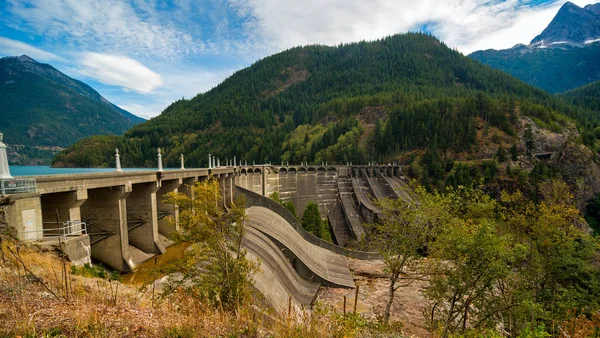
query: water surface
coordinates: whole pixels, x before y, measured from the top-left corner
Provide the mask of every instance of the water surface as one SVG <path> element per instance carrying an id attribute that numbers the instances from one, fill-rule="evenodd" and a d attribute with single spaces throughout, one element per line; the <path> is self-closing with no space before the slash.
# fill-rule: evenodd
<path id="1" fill-rule="evenodd" d="M 158 255 L 142 263 L 136 267 L 134 271 L 121 276 L 123 284 L 136 285 L 141 285 L 145 283 L 149 283 L 164 276 L 165 275 L 156 273 L 156 269 L 166 265 L 167 264 L 183 257 L 186 249 L 191 245 L 191 243 L 181 242 L 172 245 L 166 248 L 166 253 Z"/>

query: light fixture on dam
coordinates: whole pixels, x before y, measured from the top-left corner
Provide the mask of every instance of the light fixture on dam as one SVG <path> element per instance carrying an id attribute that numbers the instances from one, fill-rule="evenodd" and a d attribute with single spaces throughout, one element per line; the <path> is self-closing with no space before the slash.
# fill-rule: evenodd
<path id="1" fill-rule="evenodd" d="M 13 180 L 15 179 L 11 176 L 9 167 L 8 162 L 6 149 L 7 147 L 3 142 L 3 135 L 4 134 L 0 133 L 0 180 Z"/>

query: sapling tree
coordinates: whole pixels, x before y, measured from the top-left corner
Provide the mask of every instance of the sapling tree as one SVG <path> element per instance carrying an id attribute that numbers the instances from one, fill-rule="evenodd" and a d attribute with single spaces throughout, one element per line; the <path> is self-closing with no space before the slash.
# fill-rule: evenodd
<path id="1" fill-rule="evenodd" d="M 322 219 L 320 213 L 318 204 L 314 202 L 309 201 L 306 207 L 301 220 L 301 224 L 306 231 L 312 234 L 329 242 L 332 242 L 331 235 L 329 231 L 329 225 L 327 221 Z"/>
<path id="2" fill-rule="evenodd" d="M 384 215 L 378 223 L 372 225 L 374 245 L 383 257 L 386 272 L 390 281 L 388 292 L 388 299 L 385 309 L 383 319 L 384 323 L 388 324 L 391 309 L 396 291 L 402 287 L 408 286 L 416 280 L 424 279 L 425 275 L 419 265 L 423 253 L 426 249 L 429 241 L 433 236 L 436 230 L 435 225 L 441 222 L 440 218 L 444 216 L 444 208 L 439 202 L 439 194 L 427 194 L 423 187 L 418 187 L 415 192 L 417 202 L 407 202 L 401 199 L 394 200 L 388 199 L 383 199 L 376 202 L 382 210 Z M 434 204 L 438 204 L 438 208 L 431 208 Z"/>
<path id="3" fill-rule="evenodd" d="M 171 272 L 180 272 L 170 279 L 173 290 L 179 287 L 189 288 L 196 295 L 204 300 L 227 310 L 235 310 L 251 298 L 251 290 L 252 274 L 257 267 L 246 258 L 246 252 L 243 248 L 245 211 L 243 199 L 238 199 L 228 212 L 220 206 L 221 196 L 218 181 L 214 179 L 196 183 L 191 189 L 191 197 L 182 193 L 169 193 L 165 202 L 177 205 L 179 209 L 179 229 L 173 236 L 176 240 L 192 243 L 183 258 L 171 265 Z"/>

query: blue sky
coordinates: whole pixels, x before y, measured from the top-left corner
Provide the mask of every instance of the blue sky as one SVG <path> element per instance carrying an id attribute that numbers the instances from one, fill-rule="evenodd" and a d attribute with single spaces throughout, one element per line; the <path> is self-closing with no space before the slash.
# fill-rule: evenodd
<path id="1" fill-rule="evenodd" d="M 215 86 L 235 71 L 251 64 L 261 58 L 297 45 L 316 44 L 334 45 L 339 43 L 374 39 L 411 30 L 428 30 L 454 48 L 466 54 L 476 50 L 509 48 L 518 43 L 527 43 L 544 29 L 565 1 L 519 0 L 243 0 L 32 0 L 0 0 L 0 56 L 26 54 L 41 62 L 49 63 L 68 75 L 86 82 L 110 101 L 135 114 L 147 118 L 157 115 L 172 102 L 183 97 L 190 98 Z M 573 2 L 580 6 L 599 1 L 577 0 Z"/>

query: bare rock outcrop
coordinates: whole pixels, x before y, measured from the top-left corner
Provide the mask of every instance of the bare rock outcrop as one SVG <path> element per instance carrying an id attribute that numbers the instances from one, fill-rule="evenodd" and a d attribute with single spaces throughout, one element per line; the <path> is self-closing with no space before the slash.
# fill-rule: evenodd
<path id="1" fill-rule="evenodd" d="M 582 208 L 584 203 L 600 191 L 600 167 L 595 160 L 597 156 L 588 148 L 583 145 L 566 142 L 553 161 L 566 183 L 571 187 L 576 199 L 578 202 L 578 207 Z"/>

